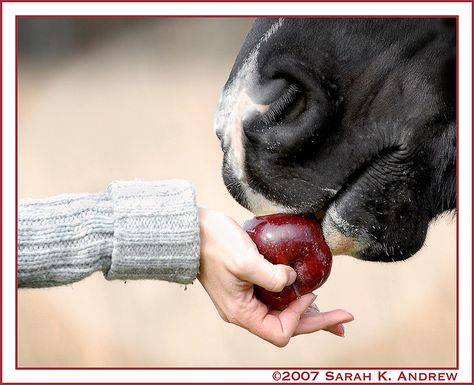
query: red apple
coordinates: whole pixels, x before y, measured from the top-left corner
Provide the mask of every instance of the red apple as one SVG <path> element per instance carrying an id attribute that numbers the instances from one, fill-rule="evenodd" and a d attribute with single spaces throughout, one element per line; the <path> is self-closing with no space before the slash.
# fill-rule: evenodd
<path id="1" fill-rule="evenodd" d="M 285 264 L 290 266 L 297 272 L 297 278 L 293 285 L 286 287 L 279 293 L 271 292 L 255 285 L 255 292 L 257 297 L 271 308 L 281 310 L 298 297 L 313 291 L 324 283 L 330 274 L 332 262 L 332 255 L 328 246 L 324 240 L 319 223 L 315 220 L 303 216 L 284 214 L 275 214 L 273 215 L 261 216 L 253 218 L 245 222 L 244 227 L 262 255 L 273 264 Z"/>

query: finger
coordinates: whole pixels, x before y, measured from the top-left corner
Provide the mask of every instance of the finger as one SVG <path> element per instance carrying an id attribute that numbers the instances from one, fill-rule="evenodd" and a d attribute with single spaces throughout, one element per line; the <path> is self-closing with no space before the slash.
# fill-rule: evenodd
<path id="1" fill-rule="evenodd" d="M 313 332 L 324 329 L 329 331 L 337 335 L 343 335 L 344 331 L 337 325 L 350 322 L 354 319 L 353 315 L 344 310 L 339 309 L 327 312 L 320 312 L 306 313 L 301 319 L 295 331 L 295 335 L 312 333 Z"/>
<path id="2" fill-rule="evenodd" d="M 287 344 L 290 338 L 294 335 L 297 328 L 300 322 L 301 317 L 307 308 L 314 300 L 316 296 L 311 293 L 309 293 L 291 302 L 288 307 L 281 312 L 278 316 L 281 324 L 281 326 L 279 338 L 284 342 L 283 346 Z"/>
<path id="3" fill-rule="evenodd" d="M 331 325 L 326 328 L 322 329 L 340 337 L 344 337 L 345 331 L 345 330 L 342 324 L 339 324 L 335 325 Z M 302 317 L 305 317 L 313 315 L 320 312 L 320 310 L 316 304 L 317 303 L 312 303 L 305 311 Z"/>
<path id="4" fill-rule="evenodd" d="M 345 329 L 343 325 L 344 324 L 339 324 L 335 325 L 332 325 L 322 330 L 324 330 L 330 332 L 330 333 L 340 337 L 344 337 L 345 333 Z"/>
<path id="5" fill-rule="evenodd" d="M 286 346 L 293 335 L 300 321 L 301 316 L 305 310 L 315 298 L 314 294 L 310 293 L 303 296 L 295 300 L 284 310 L 280 312 L 276 311 L 272 311 L 266 314 L 263 319 L 253 324 L 249 329 L 253 333 L 277 346 L 282 347 Z"/>
<path id="6" fill-rule="evenodd" d="M 242 278 L 257 285 L 262 287 L 267 290 L 274 292 L 281 292 L 286 286 L 290 286 L 296 279 L 297 273 L 289 266 L 280 264 L 278 265 L 274 265 L 262 257 L 261 259 L 256 260 L 251 269 L 247 270 L 247 276 Z"/>

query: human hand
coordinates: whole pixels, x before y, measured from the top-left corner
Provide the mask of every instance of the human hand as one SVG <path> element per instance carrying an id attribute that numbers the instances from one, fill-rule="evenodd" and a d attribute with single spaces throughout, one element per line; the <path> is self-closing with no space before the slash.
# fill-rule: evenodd
<path id="1" fill-rule="evenodd" d="M 311 293 L 298 298 L 282 311 L 271 310 L 255 297 L 253 286 L 257 285 L 271 291 L 278 292 L 295 281 L 296 273 L 291 267 L 284 265 L 274 265 L 267 261 L 258 251 L 255 245 L 245 231 L 232 219 L 217 211 L 200 208 L 199 213 L 201 261 L 198 278 L 209 295 L 222 319 L 242 327 L 273 344 L 280 347 L 286 346 L 292 336 L 310 333 L 323 329 L 339 336 L 344 336 L 343 324 L 353 320 L 353 316 L 344 310 L 337 310 L 322 312 L 312 303 L 317 296 Z"/>

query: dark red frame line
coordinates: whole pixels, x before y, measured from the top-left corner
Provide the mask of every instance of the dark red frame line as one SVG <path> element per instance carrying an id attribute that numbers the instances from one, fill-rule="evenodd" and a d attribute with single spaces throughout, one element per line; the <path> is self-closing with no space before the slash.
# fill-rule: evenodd
<path id="1" fill-rule="evenodd" d="M 414 2 L 414 0 L 366 0 L 362 1 L 358 0 L 329 0 L 323 1 L 319 0 L 298 0 L 299 3 L 316 3 L 323 2 L 346 3 L 407 3 Z M 209 0 L 205 1 L 195 0 L 170 0 L 166 1 L 160 0 L 157 1 L 153 0 L 140 0 L 140 2 L 147 3 L 163 3 L 167 2 L 186 3 L 252 3 L 257 1 L 255 0 Z M 416 0 L 416 2 L 425 3 L 469 3 L 473 1 L 469 0 Z M 88 3 L 98 2 L 97 0 L 78 0 L 74 1 L 54 0 L 50 0 L 48 2 Z M 8 3 L 37 2 L 46 2 L 43 0 L 2 0 L 2 2 Z M 289 0 L 259 0 L 257 2 L 268 3 L 292 2 Z M 133 3 L 133 0 L 101 0 L 100 2 L 104 2 Z"/>
<path id="2" fill-rule="evenodd" d="M 0 221 L 1 236 L 0 240 L 1 250 L 0 252 L 2 256 L 0 263 L 0 383 L 3 383 L 3 294 L 2 290 L 3 276 L 3 28 L 0 28 L 0 102 L 0 129 L 1 133 L 0 138 L 0 152 L 2 152 L 2 156 L 0 158 L 0 185 L 2 186 L 0 189 L 0 211 L 2 219 Z M 3 4 L 0 4 L 0 24 L 3 25 Z M 15 212 L 15 220 L 17 221 L 18 216 Z M 15 206 L 18 200 L 15 196 Z M 15 192 L 17 183 L 15 179 Z M 15 288 L 15 294 L 17 290 L 17 285 Z M 17 306 L 15 302 L 15 312 Z M 15 359 L 16 357 L 16 350 L 15 352 Z M 15 316 L 15 322 L 16 320 L 16 314 Z M 17 169 L 16 163 L 15 168 Z M 15 298 L 16 300 L 16 293 Z M 16 324 L 15 329 L 16 331 Z"/>
<path id="3" fill-rule="evenodd" d="M 110 16 L 98 15 L 54 15 L 50 16 L 26 15 L 16 16 L 15 35 L 16 44 L 15 49 L 15 144 L 16 149 L 15 162 L 15 198 L 18 203 L 18 78 L 18 57 L 17 53 L 18 41 L 18 19 L 23 17 L 40 18 L 62 18 L 66 17 L 75 18 L 170 18 L 218 18 L 263 17 L 264 15 L 169 15 L 125 15 L 121 16 L 117 15 Z M 283 369 L 280 367 L 149 367 L 23 367 L 18 367 L 18 293 L 15 289 L 15 370 L 22 370 L 230 370 L 266 370 Z M 456 166 L 456 367 L 409 367 L 405 368 L 395 367 L 376 368 L 366 367 L 322 367 L 316 369 L 347 370 L 455 370 L 459 369 L 459 250 L 459 227 L 458 214 L 459 202 L 458 198 L 459 190 L 459 165 L 457 161 Z M 456 18 L 456 90 L 457 100 L 459 100 L 459 17 L 455 15 L 446 16 L 436 15 L 431 16 L 423 15 L 374 15 L 364 16 L 356 15 L 352 16 L 346 15 L 342 16 L 338 15 L 330 16 L 292 15 L 290 17 L 359 18 L 376 18 L 380 17 L 393 18 Z M 459 103 L 456 103 L 456 155 L 459 160 Z M 301 370 L 308 369 L 307 367 L 283 367 L 289 370 Z M 18 249 L 18 229 L 15 225 L 16 249 Z M 18 223 L 18 204 L 15 208 L 15 218 Z M 3 379 L 3 368 L 0 364 L 0 380 Z M 388 2 L 411 2 L 408 0 L 400 1 L 385 1 Z M 15 284 L 17 289 L 17 271 L 15 277 Z M 0 7 L 0 17 L 3 13 L 3 7 Z M 280 17 L 278 14 L 264 17 Z M 310 0 L 304 0 L 301 2 L 315 2 Z M 431 2 L 428 0 L 421 0 L 421 2 Z M 447 1 L 435 0 L 435 2 L 445 2 Z M 466 0 L 462 0 L 458 2 L 471 2 Z M 0 332 L 0 342 L 2 339 L 2 332 Z M 0 263 L 0 274 L 3 267 Z M 94 2 L 91 0 L 87 0 L 82 2 Z M 103 0 L 108 3 L 113 0 Z M 192 0 L 189 2 L 199 2 L 196 0 Z M 216 1 L 207 1 L 211 4 Z M 354 0 L 348 2 L 359 2 Z M 0 348 L 0 359 L 2 353 Z M 266 2 L 272 0 L 262 0 Z M 82 384 L 78 382 L 72 384 Z M 0 306 L 2 300 L 0 297 Z M 246 2 L 250 0 L 242 0 Z"/>

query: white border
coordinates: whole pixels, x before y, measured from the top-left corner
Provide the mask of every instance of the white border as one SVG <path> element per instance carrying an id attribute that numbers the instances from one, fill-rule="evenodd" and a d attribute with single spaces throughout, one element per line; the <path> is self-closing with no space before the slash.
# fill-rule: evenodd
<path id="1" fill-rule="evenodd" d="M 272 377 L 273 370 L 122 370 L 15 370 L 15 315 L 14 291 L 15 253 L 15 149 L 15 19 L 16 15 L 247 15 L 404 15 L 459 15 L 459 125 L 459 163 L 460 167 L 459 194 L 459 292 L 459 369 L 456 382 L 471 382 L 471 325 L 471 291 L 471 222 L 472 173 L 471 166 L 471 108 L 472 104 L 471 53 L 471 3 L 408 3 L 271 3 L 161 3 L 3 3 L 2 34 L 3 42 L 3 150 L 3 278 L 2 282 L 3 308 L 3 382 L 69 382 L 72 378 L 76 382 L 225 382 L 231 380 L 235 382 L 273 382 Z M 372 382 L 377 382 L 377 370 L 365 370 L 374 374 Z M 390 372 L 393 382 L 400 370 Z M 323 377 L 318 377 L 317 382 L 325 382 Z"/>

